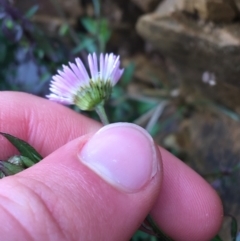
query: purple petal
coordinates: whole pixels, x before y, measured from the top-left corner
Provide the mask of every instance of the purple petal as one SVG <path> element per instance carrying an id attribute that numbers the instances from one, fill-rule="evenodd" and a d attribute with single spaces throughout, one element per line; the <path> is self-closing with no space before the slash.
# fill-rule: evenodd
<path id="1" fill-rule="evenodd" d="M 104 65 L 104 58 L 102 52 L 100 55 L 100 62 L 99 77 L 101 79 L 103 79 Z"/>
<path id="2" fill-rule="evenodd" d="M 98 76 L 97 60 L 97 59 L 95 52 L 94 54 L 91 55 L 91 54 L 88 55 L 88 59 L 89 67 L 91 75 L 91 79 L 94 81 L 96 81 L 96 80 Z"/>
<path id="3" fill-rule="evenodd" d="M 76 64 L 72 63 L 69 63 L 70 66 L 76 77 L 77 83 L 78 81 L 83 83 L 87 83 L 88 79 L 85 79 L 85 77 L 79 69 Z"/>
<path id="4" fill-rule="evenodd" d="M 84 80 L 88 81 L 89 80 L 89 76 L 87 72 L 85 67 L 84 66 L 82 62 L 79 58 L 76 58 L 76 62 L 78 67 L 82 74 L 84 78 Z"/>
<path id="5" fill-rule="evenodd" d="M 45 96 L 51 100 L 55 101 L 59 103 L 69 105 L 73 104 L 73 103 L 70 99 L 62 97 L 58 97 L 60 96 L 54 94 L 50 94 L 50 95 Z"/>

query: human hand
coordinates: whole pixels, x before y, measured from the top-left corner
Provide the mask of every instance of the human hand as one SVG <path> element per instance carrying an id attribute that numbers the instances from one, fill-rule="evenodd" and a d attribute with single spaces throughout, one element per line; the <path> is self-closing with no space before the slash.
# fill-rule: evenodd
<path id="1" fill-rule="evenodd" d="M 18 240 L 50 241 L 68 240 L 72 241 L 79 240 L 129 240 L 149 212 L 159 226 L 161 230 L 177 241 L 206 241 L 211 239 L 218 231 L 222 221 L 222 207 L 220 199 L 212 188 L 197 174 L 182 162 L 160 147 L 161 156 L 146 135 L 136 127 L 126 124 L 119 124 L 108 127 L 103 127 L 103 131 L 93 134 L 102 127 L 99 123 L 80 115 L 65 107 L 41 98 L 22 93 L 12 92 L 0 92 L 0 131 L 11 134 L 28 142 L 45 157 L 41 162 L 18 174 L 0 180 L 0 239 L 5 241 Z M 1 138 L 0 159 L 5 159 L 15 153 L 14 149 L 5 139 Z M 112 155 L 116 155 L 118 171 L 111 166 Z M 128 156 L 117 151 L 123 147 Z M 97 166 L 96 159 L 102 163 L 101 167 Z M 114 146 L 115 140 L 119 146 Z M 107 137 L 114 135 L 113 139 Z"/>

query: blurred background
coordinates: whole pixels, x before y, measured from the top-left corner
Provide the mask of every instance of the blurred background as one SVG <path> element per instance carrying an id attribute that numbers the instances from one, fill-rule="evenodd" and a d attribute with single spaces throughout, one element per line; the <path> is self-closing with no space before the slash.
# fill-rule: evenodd
<path id="1" fill-rule="evenodd" d="M 240 127 L 239 123 L 240 117 L 240 0 L 66 0 L 0 0 L 0 90 L 22 91 L 45 97 L 48 93 L 49 81 L 60 67 L 79 56 L 84 62 L 89 52 L 112 52 L 121 56 L 122 65 L 125 69 L 123 78 L 114 89 L 112 97 L 107 104 L 107 111 L 111 122 L 124 121 L 133 122 L 146 128 L 158 143 L 173 153 L 203 176 L 217 191 L 223 200 L 226 217 L 220 234 L 213 240 L 240 240 L 237 224 L 240 220 L 240 174 Z M 141 232 L 137 232 L 131 240 L 158 240 Z M 94 113 L 84 112 L 83 114 L 98 119 Z"/>

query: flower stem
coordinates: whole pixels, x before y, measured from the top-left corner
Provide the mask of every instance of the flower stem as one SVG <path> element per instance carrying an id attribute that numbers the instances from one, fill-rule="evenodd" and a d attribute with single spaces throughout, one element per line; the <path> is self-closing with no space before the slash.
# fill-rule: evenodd
<path id="1" fill-rule="evenodd" d="M 109 121 L 104 108 L 103 103 L 101 103 L 95 107 L 95 110 L 99 117 L 103 125 L 105 125 L 109 124 Z"/>

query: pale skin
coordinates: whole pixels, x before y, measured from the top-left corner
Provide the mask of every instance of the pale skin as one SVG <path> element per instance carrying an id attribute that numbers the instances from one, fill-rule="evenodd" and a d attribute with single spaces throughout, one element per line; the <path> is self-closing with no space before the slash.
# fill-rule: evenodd
<path id="1" fill-rule="evenodd" d="M 133 194 L 126 193 L 110 185 L 81 163 L 77 158 L 77 154 L 86 141 L 102 126 L 98 123 L 74 112 L 68 108 L 45 99 L 22 93 L 12 92 L 0 92 L 0 131 L 14 135 L 27 141 L 45 157 L 40 163 L 17 175 L 0 180 L 0 238 L 5 241 L 16 240 L 41 240 L 50 241 L 68 240 L 72 241 L 79 240 L 117 240 L 126 241 L 130 239 L 149 212 L 161 229 L 175 240 L 184 241 L 208 241 L 218 232 L 222 222 L 223 213 L 221 201 L 216 193 L 207 182 L 191 169 L 175 157 L 160 147 L 159 161 L 163 167 L 149 183 L 141 190 Z M 3 160 L 17 152 L 5 139 L 0 137 L 0 159 Z"/>

